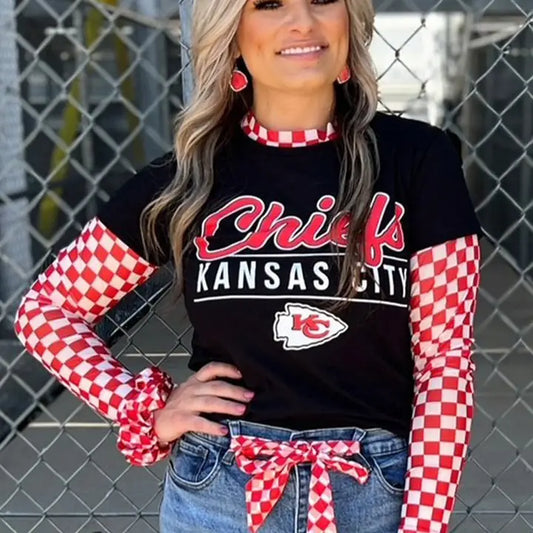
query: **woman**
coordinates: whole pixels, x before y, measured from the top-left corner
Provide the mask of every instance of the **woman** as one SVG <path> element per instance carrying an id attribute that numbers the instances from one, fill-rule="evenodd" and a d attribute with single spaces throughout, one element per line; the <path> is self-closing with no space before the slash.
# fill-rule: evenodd
<path id="1" fill-rule="evenodd" d="M 196 0 L 194 8 L 193 53 L 197 92 L 177 122 L 176 149 L 141 170 L 89 221 L 79 236 L 38 279 L 21 302 L 15 329 L 23 344 L 72 392 L 119 426 L 118 448 L 132 464 L 147 465 L 169 456 L 160 516 L 161 532 L 322 532 L 446 532 L 467 449 L 472 417 L 472 325 L 479 279 L 479 227 L 462 175 L 460 156 L 444 131 L 425 123 L 377 113 L 377 84 L 369 53 L 374 15 L 371 0 Z M 195 333 L 189 366 L 195 374 L 175 388 L 171 377 L 153 366 L 134 377 L 116 361 L 93 331 L 94 324 L 128 292 L 143 283 L 167 260 L 173 260 Z"/>

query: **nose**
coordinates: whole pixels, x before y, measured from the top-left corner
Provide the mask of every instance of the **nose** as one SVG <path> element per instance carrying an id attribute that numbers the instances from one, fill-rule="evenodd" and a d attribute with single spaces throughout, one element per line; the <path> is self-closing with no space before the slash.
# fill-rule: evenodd
<path id="1" fill-rule="evenodd" d="M 311 6 L 308 0 L 296 0 L 290 3 L 289 16 L 289 29 L 303 33 L 307 33 L 312 30 L 315 21 L 311 10 Z"/>

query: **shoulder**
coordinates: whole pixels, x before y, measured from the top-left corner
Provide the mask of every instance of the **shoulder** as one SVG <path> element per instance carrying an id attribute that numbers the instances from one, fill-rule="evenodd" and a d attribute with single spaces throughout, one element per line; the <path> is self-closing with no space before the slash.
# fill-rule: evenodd
<path id="1" fill-rule="evenodd" d="M 371 126 L 375 133 L 378 140 L 385 144 L 403 145 L 415 147 L 422 152 L 426 150 L 441 136 L 446 134 L 442 129 L 421 120 L 399 116 L 379 111 L 377 111 L 371 123 Z"/>
<path id="2" fill-rule="evenodd" d="M 131 208 L 136 207 L 140 208 L 144 205 L 147 205 L 160 192 L 168 186 L 176 175 L 177 164 L 174 152 L 167 152 L 133 173 L 113 194 L 108 203 L 104 205 L 100 211 L 102 216 L 112 215 L 116 213 L 114 210 L 122 205 L 127 205 Z"/>
<path id="3" fill-rule="evenodd" d="M 150 200 L 159 192 L 168 186 L 175 176 L 177 167 L 175 152 L 170 151 L 153 160 L 145 166 L 137 170 L 124 184 L 120 190 L 123 193 L 130 192 L 141 200 Z"/>
<path id="4" fill-rule="evenodd" d="M 455 161 L 461 159 L 461 142 L 458 136 L 449 131 L 420 120 L 403 117 L 378 111 L 371 122 L 371 126 L 376 136 L 379 150 L 381 157 L 391 157 L 412 169 L 416 169 L 428 157 L 440 159 L 441 158 L 452 157 Z"/>
<path id="5" fill-rule="evenodd" d="M 134 249 L 139 255 L 143 255 L 140 222 L 141 213 L 148 204 L 162 193 L 165 188 L 171 183 L 177 173 L 177 162 L 174 152 L 167 152 L 132 174 L 112 195 L 108 202 L 101 206 L 98 211 L 97 216 L 106 227 L 130 247 Z M 164 228 L 160 241 L 164 242 Z"/>

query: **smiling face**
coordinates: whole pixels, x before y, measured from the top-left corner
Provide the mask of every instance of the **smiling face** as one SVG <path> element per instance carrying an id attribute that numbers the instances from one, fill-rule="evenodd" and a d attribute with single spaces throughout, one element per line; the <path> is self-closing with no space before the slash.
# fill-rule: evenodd
<path id="1" fill-rule="evenodd" d="M 236 38 L 238 50 L 252 76 L 254 89 L 274 89 L 278 91 L 299 91 L 310 92 L 331 87 L 347 61 L 349 46 L 349 15 L 344 0 L 248 0 L 243 8 Z"/>

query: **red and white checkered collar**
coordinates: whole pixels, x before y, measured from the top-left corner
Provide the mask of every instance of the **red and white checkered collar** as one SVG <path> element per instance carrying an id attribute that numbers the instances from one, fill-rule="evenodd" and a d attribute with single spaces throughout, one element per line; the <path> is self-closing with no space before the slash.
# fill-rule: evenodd
<path id="1" fill-rule="evenodd" d="M 335 125 L 329 121 L 325 129 L 310 129 L 294 131 L 282 131 L 268 130 L 259 123 L 251 110 L 241 119 L 241 127 L 245 134 L 252 139 L 257 141 L 263 145 L 286 148 L 310 146 L 336 139 L 338 135 Z"/>

